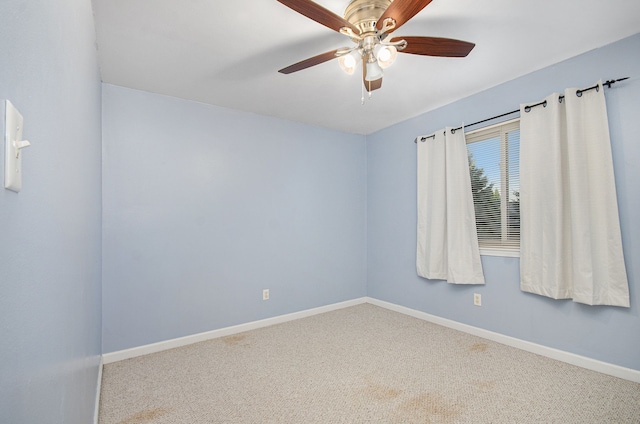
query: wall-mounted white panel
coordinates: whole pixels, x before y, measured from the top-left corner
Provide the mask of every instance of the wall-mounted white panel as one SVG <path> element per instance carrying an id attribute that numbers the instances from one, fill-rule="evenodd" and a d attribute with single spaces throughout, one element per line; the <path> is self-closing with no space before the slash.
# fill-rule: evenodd
<path id="1" fill-rule="evenodd" d="M 5 144 L 5 188 L 17 192 L 21 191 L 22 185 L 22 174 L 21 159 L 22 155 L 21 150 L 31 144 L 27 141 L 22 139 L 24 118 L 22 116 L 9 100 L 5 100 L 5 112 L 4 116 L 5 126 L 4 136 Z"/>

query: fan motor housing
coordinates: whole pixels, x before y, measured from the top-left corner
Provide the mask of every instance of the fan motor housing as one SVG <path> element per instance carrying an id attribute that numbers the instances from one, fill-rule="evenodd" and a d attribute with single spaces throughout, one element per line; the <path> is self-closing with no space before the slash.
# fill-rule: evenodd
<path id="1" fill-rule="evenodd" d="M 344 18 L 359 29 L 361 34 L 368 33 L 376 31 L 376 24 L 378 20 L 389 6 L 391 4 L 391 0 L 352 0 L 345 10 Z"/>

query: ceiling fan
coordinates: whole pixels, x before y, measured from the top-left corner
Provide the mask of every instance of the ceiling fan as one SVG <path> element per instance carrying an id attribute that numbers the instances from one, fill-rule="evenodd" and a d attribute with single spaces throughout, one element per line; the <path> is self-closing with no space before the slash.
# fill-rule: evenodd
<path id="1" fill-rule="evenodd" d="M 351 0 L 345 11 L 343 18 L 310 0 L 277 0 L 282 4 L 307 17 L 333 30 L 348 36 L 357 45 L 333 50 L 304 60 L 279 70 L 280 73 L 289 74 L 338 58 L 341 68 L 349 74 L 353 74 L 359 60 L 363 62 L 363 83 L 369 93 L 382 87 L 383 69 L 391 65 L 394 61 L 398 52 L 421 55 L 447 57 L 466 57 L 474 47 L 473 43 L 447 38 L 416 36 L 402 37 L 389 37 L 391 33 L 399 28 L 429 4 L 433 0 Z"/>

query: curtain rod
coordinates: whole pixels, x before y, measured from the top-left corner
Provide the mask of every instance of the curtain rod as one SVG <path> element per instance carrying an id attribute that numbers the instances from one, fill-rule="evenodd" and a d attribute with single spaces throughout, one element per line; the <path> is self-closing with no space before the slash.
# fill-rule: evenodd
<path id="1" fill-rule="evenodd" d="M 505 113 L 489 118 L 466 125 L 466 127 L 469 127 L 509 115 L 520 112 L 520 109 L 519 109 Z M 629 79 L 629 77 L 620 78 L 618 79 L 605 81 L 602 85 L 610 88 L 613 84 L 617 82 L 622 81 Z M 584 89 L 580 89 L 576 91 L 576 96 L 581 97 L 582 93 L 594 89 L 599 90 L 597 83 L 596 85 Z M 532 105 L 525 107 L 525 111 L 528 112 L 534 107 L 541 105 L 546 106 L 546 99 L 545 101 Z M 421 141 L 424 141 L 429 138 L 434 138 L 436 134 L 429 136 L 421 137 Z M 462 126 L 460 127 L 451 129 L 452 133 L 463 128 Z M 566 96 L 562 95 L 561 94 L 560 100 Z M 417 139 L 413 141 L 417 144 Z"/>
<path id="2" fill-rule="evenodd" d="M 581 97 L 583 93 L 595 89 L 599 92 L 599 85 L 597 84 L 593 86 L 583 89 L 579 89 L 575 92 L 577 97 Z M 537 106 L 544 105 L 542 106 L 546 108 L 547 102 L 546 100 L 532 105 L 527 105 L 524 109 L 527 114 L 531 109 Z M 625 80 L 630 78 L 629 77 L 625 77 L 615 80 L 609 80 L 602 84 L 608 88 L 613 84 L 619 81 Z M 565 96 L 563 95 L 559 95 L 559 100 L 561 103 Z"/>

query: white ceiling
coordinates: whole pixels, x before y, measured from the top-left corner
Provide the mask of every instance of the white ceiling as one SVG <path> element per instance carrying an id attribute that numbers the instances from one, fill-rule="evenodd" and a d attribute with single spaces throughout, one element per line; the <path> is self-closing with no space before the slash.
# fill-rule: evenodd
<path id="1" fill-rule="evenodd" d="M 274 0 L 93 0 L 102 80 L 107 83 L 360 134 L 367 134 L 549 65 L 640 32 L 640 0 L 435 0 L 393 35 L 446 37 L 473 42 L 477 45 L 467 58 L 440 58 L 401 54 L 394 65 L 386 70 L 382 88 L 361 105 L 361 72 L 350 76 L 343 73 L 335 60 L 289 75 L 279 74 L 277 70 L 312 56 L 352 44 L 348 38 L 299 14 Z M 341 16 L 350 0 L 316 0 L 319 4 Z"/>

